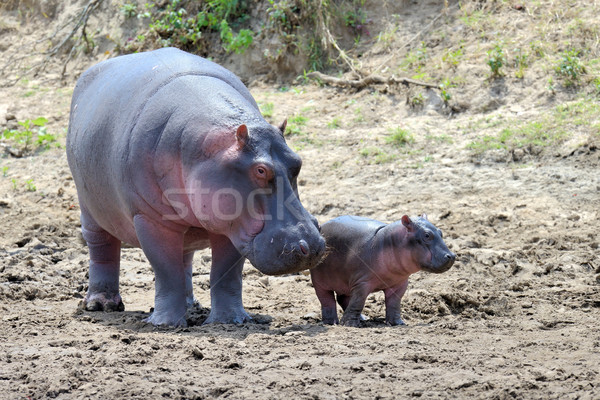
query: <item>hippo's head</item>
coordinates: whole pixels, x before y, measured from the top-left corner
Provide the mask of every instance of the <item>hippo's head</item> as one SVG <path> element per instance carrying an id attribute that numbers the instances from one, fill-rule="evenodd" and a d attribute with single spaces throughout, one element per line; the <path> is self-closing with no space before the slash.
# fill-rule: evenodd
<path id="1" fill-rule="evenodd" d="M 287 146 L 284 138 L 285 122 L 278 128 L 261 120 L 255 123 L 243 124 L 221 136 L 217 135 L 204 141 L 203 157 L 207 160 L 198 164 L 191 175 L 193 182 L 186 182 L 186 187 L 191 188 L 195 195 L 192 207 L 199 223 L 210 232 L 226 235 L 242 255 L 248 259 L 261 272 L 271 275 L 290 273 L 314 267 L 324 255 L 325 245 L 318 222 L 302 205 L 298 197 L 297 179 L 302 163 L 300 157 Z"/>
<path id="2" fill-rule="evenodd" d="M 408 232 L 408 244 L 411 248 L 411 252 L 420 266 L 422 270 L 434 273 L 442 273 L 447 271 L 452 267 L 457 255 L 450 251 L 443 240 L 441 230 L 437 228 L 427 219 L 427 215 L 423 214 L 418 218 L 412 219 L 405 215 L 400 220 Z"/>

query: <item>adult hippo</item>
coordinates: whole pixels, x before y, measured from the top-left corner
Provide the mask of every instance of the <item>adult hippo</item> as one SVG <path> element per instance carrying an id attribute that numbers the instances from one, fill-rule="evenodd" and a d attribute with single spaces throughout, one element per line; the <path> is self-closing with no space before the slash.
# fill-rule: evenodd
<path id="1" fill-rule="evenodd" d="M 234 74 L 212 62 L 173 48 L 117 57 L 95 65 L 81 76 L 74 90 L 67 141 L 67 157 L 78 192 L 83 237 L 88 245 L 90 258 L 88 291 L 83 304 L 87 310 L 124 310 L 119 290 L 119 269 L 121 241 L 142 248 L 155 273 L 155 309 L 147 321 L 156 325 L 184 326 L 187 306 L 194 302 L 191 277 L 194 251 L 211 246 L 212 251 L 211 283 L 211 311 L 206 323 L 240 323 L 251 320 L 242 303 L 242 269 L 245 257 L 261 272 L 271 275 L 290 273 L 314 267 L 324 253 L 325 245 L 315 218 L 304 209 L 298 197 L 296 180 L 301 167 L 301 159 L 287 145 L 284 138 L 285 122 L 277 128 L 264 120 L 255 101 L 245 86 Z"/>

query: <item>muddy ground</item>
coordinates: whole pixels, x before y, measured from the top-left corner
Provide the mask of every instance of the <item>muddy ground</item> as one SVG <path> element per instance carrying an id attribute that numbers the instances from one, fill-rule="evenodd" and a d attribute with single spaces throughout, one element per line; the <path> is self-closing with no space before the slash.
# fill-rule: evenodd
<path id="1" fill-rule="evenodd" d="M 353 214 L 389 221 L 425 212 L 445 233 L 446 241 L 459 258 L 453 269 L 442 275 L 414 274 L 403 302 L 404 327 L 385 326 L 383 293 L 371 294 L 364 312 L 369 319 L 361 329 L 322 325 L 319 304 L 306 274 L 277 277 L 265 277 L 248 264 L 244 270 L 244 303 L 256 322 L 241 325 L 201 326 L 210 308 L 209 283 L 210 251 L 198 252 L 194 260 L 194 291 L 202 306 L 189 311 L 187 328 L 157 328 L 142 322 L 153 305 L 153 273 L 141 250 L 129 248 L 122 251 L 121 291 L 127 311 L 110 313 L 79 312 L 78 305 L 86 292 L 87 250 L 80 238 L 78 202 L 63 148 L 55 147 L 22 157 L 11 156 L 8 142 L 0 161 L 3 172 L 0 183 L 0 397 L 8 399 L 77 398 L 371 398 L 600 399 L 600 263 L 598 256 L 600 205 L 600 153 L 594 140 L 574 140 L 540 151 L 489 151 L 479 154 L 465 146 L 481 133 L 469 127 L 480 118 L 511 117 L 528 121 L 568 98 L 548 100 L 545 94 L 523 95 L 527 85 L 505 78 L 505 102 L 492 111 L 473 110 L 454 113 L 433 108 L 416 111 L 407 105 L 405 89 L 376 87 L 358 90 L 321 86 L 250 81 L 250 90 L 260 104 L 275 104 L 267 119 L 275 124 L 300 113 L 307 119 L 287 141 L 304 159 L 299 188 L 303 204 L 322 223 L 338 215 Z M 70 98 L 77 73 L 103 56 L 83 59 L 63 83 L 41 76 L 0 90 L 0 122 L 10 126 L 3 116 L 12 114 L 19 121 L 44 115 L 64 146 Z M 399 125 L 414 133 L 415 141 L 401 150 L 389 146 L 384 139 L 389 128 Z M 436 16 L 408 8 L 405 15 L 415 32 Z M 376 159 L 362 150 L 376 146 L 387 150 L 389 159 Z M 7 39 L 32 31 L 26 26 L 3 34 Z M 466 92 L 465 100 L 476 95 Z"/>

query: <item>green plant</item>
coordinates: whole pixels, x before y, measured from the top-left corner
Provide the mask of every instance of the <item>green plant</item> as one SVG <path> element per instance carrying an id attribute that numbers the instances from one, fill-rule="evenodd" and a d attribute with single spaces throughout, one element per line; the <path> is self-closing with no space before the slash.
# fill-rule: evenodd
<path id="1" fill-rule="evenodd" d="M 33 179 L 30 179 L 25 182 L 25 186 L 26 185 L 28 191 L 33 192 L 37 190 L 37 189 L 34 183 L 33 184 Z"/>
<path id="2" fill-rule="evenodd" d="M 300 127 L 306 125 L 308 118 L 300 114 L 296 114 L 288 119 L 288 123 L 286 131 L 286 135 L 299 135 L 303 134 L 303 133 Z"/>
<path id="3" fill-rule="evenodd" d="M 585 68 L 582 64 L 579 57 L 580 52 L 576 50 L 570 50 L 564 52 L 558 64 L 555 68 L 555 70 L 560 76 L 564 78 L 565 82 L 565 86 L 569 87 L 575 85 L 579 82 L 581 75 L 585 73 Z"/>
<path id="4" fill-rule="evenodd" d="M 427 57 L 427 48 L 424 42 L 421 42 L 419 47 L 415 49 L 410 51 L 405 58 L 400 64 L 400 68 L 406 70 L 414 70 L 418 73 L 426 63 Z"/>
<path id="5" fill-rule="evenodd" d="M 337 129 L 341 127 L 341 122 L 340 118 L 334 118 L 333 120 L 327 123 L 327 127 L 330 129 Z"/>
<path id="6" fill-rule="evenodd" d="M 270 102 L 271 103 L 263 103 L 265 104 L 260 103 L 260 109 L 262 114 L 265 118 L 269 118 L 272 117 L 274 109 L 274 104 Z"/>
<path id="7" fill-rule="evenodd" d="M 16 191 L 17 189 L 17 181 L 14 177 L 13 179 L 11 179 L 13 190 Z"/>
<path id="8" fill-rule="evenodd" d="M 382 45 L 384 49 L 389 49 L 393 43 L 395 38 L 396 33 L 398 29 L 397 25 L 393 25 L 389 27 L 386 30 L 381 32 L 377 37 L 377 42 L 382 44 L 380 45 Z"/>
<path id="9" fill-rule="evenodd" d="M 407 144 L 414 142 L 414 137 L 412 133 L 405 129 L 399 127 L 388 130 L 389 134 L 386 138 L 386 143 L 392 144 L 396 146 L 401 147 Z"/>
<path id="10" fill-rule="evenodd" d="M 497 44 L 495 47 L 487 52 L 488 57 L 487 62 L 491 70 L 492 75 L 490 76 L 494 78 L 502 76 L 501 69 L 506 62 L 506 57 L 503 49 L 501 45 Z"/>
<path id="11" fill-rule="evenodd" d="M 289 120 L 289 122 L 297 125 L 304 126 L 308 120 L 308 118 L 300 114 L 294 114 Z"/>
<path id="12" fill-rule="evenodd" d="M 124 3 L 121 7 L 121 12 L 125 17 L 126 18 L 132 18 L 136 16 L 137 14 L 137 4 L 133 3 Z"/>
<path id="13" fill-rule="evenodd" d="M 168 45 L 176 45 L 186 48 L 198 47 L 203 39 L 203 32 L 217 32 L 224 48 L 227 52 L 241 53 L 253 43 L 254 32 L 248 29 L 242 29 L 236 34 L 231 27 L 232 24 L 240 24 L 248 18 L 247 11 L 247 3 L 237 0 L 209 0 L 196 4 L 192 2 L 185 2 L 189 5 L 184 5 L 182 0 L 171 0 L 163 11 L 159 12 L 157 18 L 150 24 L 150 28 Z M 198 14 L 190 16 L 188 10 L 192 7 L 199 7 Z M 201 46 L 209 46 L 204 41 Z"/>
<path id="14" fill-rule="evenodd" d="M 369 163 L 379 164 L 386 163 L 392 161 L 396 159 L 396 155 L 388 153 L 378 147 L 370 146 L 372 147 L 367 147 L 360 150 L 359 154 L 363 157 L 367 159 Z"/>
<path id="15" fill-rule="evenodd" d="M 515 73 L 515 77 L 519 78 L 517 79 L 522 79 L 524 76 L 524 71 L 525 69 L 528 65 L 528 57 L 527 53 L 524 53 L 521 48 L 517 48 L 514 50 L 515 54 L 515 58 L 514 63 L 517 70 Z"/>
<path id="16" fill-rule="evenodd" d="M 460 62 L 463 56 L 463 48 L 461 43 L 461 46 L 457 49 L 453 51 L 449 49 L 443 54 L 442 58 L 443 62 L 449 63 L 453 66 L 457 66 Z"/>
<path id="17" fill-rule="evenodd" d="M 34 144 L 38 147 L 48 148 L 57 141 L 56 136 L 47 132 L 47 127 L 45 126 L 48 121 L 46 118 L 40 117 L 34 120 L 27 120 L 18 122 L 21 128 L 14 130 L 5 130 L 0 136 L 0 138 L 11 141 L 20 148 L 25 153 L 36 149 L 32 148 L 33 144 Z"/>
<path id="18" fill-rule="evenodd" d="M 425 99 L 422 93 L 419 93 L 415 95 L 410 97 L 408 103 L 409 101 L 409 105 L 413 108 L 417 108 L 423 106 L 425 102 Z"/>
<path id="19" fill-rule="evenodd" d="M 365 118 L 360 107 L 359 107 L 354 110 L 354 113 L 355 115 L 354 122 L 361 123 L 365 121 Z"/>
<path id="20" fill-rule="evenodd" d="M 449 79 L 445 79 L 440 86 L 440 96 L 446 105 L 450 100 L 451 99 L 451 95 L 448 90 L 450 88 L 455 86 L 450 82 L 450 80 Z"/>
<path id="21" fill-rule="evenodd" d="M 2 173 L 3 177 L 6 177 L 8 173 L 9 168 L 8 166 L 4 166 L 3 168 L 2 166 Z"/>
<path id="22" fill-rule="evenodd" d="M 552 77 L 549 77 L 547 82 L 548 82 L 547 88 L 553 95 L 555 92 L 555 90 L 554 81 Z"/>

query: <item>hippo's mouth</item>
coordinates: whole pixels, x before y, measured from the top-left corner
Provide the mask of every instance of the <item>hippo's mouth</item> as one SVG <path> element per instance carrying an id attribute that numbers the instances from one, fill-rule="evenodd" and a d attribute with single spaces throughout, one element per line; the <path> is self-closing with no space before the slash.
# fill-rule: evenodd
<path id="1" fill-rule="evenodd" d="M 455 260 L 453 259 L 448 260 L 448 261 L 441 265 L 436 266 L 430 265 L 422 265 L 421 268 L 422 270 L 427 272 L 432 273 L 438 274 L 446 272 L 453 266 Z"/>

